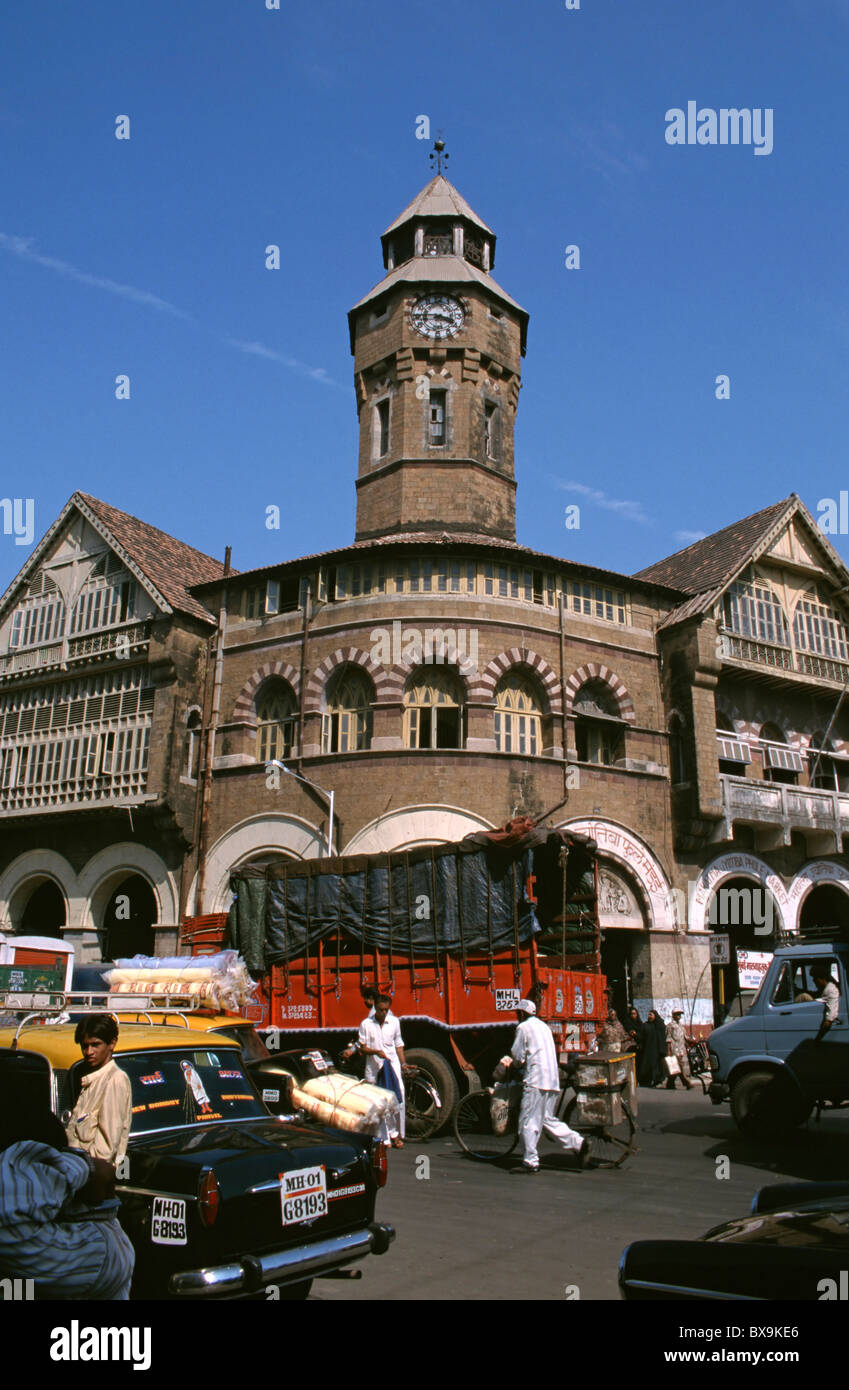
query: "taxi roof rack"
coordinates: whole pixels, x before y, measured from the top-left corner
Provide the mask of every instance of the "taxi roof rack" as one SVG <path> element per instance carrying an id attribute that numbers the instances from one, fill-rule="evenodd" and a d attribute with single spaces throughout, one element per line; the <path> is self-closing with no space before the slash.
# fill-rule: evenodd
<path id="1" fill-rule="evenodd" d="M 190 1028 L 185 1014 L 204 1012 L 202 1002 L 195 997 L 173 996 L 174 1002 L 167 1005 L 151 1004 L 150 999 L 162 997 L 153 991 L 147 994 L 126 994 L 104 991 L 68 991 L 51 989 L 28 991 L 0 989 L 0 1011 L 16 1015 L 16 1030 L 11 1049 L 16 1050 L 20 1034 L 28 1023 L 37 1020 L 60 1022 L 63 1014 L 81 1015 L 111 1013 L 119 1019 L 122 1014 L 133 1013 L 143 1016 L 151 1025 L 155 1022 L 154 1015 L 173 1016 L 174 1023 L 167 1018 L 160 1020 L 160 1026 Z"/>

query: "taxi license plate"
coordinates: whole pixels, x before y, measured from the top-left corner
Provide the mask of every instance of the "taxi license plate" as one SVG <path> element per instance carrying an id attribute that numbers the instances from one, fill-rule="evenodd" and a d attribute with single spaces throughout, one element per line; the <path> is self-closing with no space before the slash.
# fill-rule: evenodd
<path id="1" fill-rule="evenodd" d="M 326 1171 L 324 1165 L 281 1173 L 281 1186 L 282 1225 L 311 1221 L 327 1213 Z"/>
<path id="2" fill-rule="evenodd" d="M 186 1200 L 157 1197 L 154 1199 L 151 1228 L 151 1238 L 153 1243 L 167 1245 L 187 1245 L 186 1222 Z"/>

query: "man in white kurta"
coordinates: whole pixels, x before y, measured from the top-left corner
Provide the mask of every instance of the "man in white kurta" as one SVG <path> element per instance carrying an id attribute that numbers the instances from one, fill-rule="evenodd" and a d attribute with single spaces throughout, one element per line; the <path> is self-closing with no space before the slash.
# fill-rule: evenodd
<path id="1" fill-rule="evenodd" d="M 399 1022 L 390 1012 L 388 996 L 378 995 L 375 1001 L 374 1014 L 364 1019 L 360 1026 L 358 1042 L 360 1052 L 365 1056 L 365 1080 L 373 1084 L 378 1084 L 378 1077 L 384 1063 L 388 1063 L 396 1079 L 399 1098 L 398 1121 L 393 1117 L 382 1122 L 377 1136 L 380 1141 L 390 1141 L 393 1147 L 402 1148 L 405 1129 L 405 1111 L 403 1073 L 402 1069 L 406 1065 Z"/>
<path id="2" fill-rule="evenodd" d="M 522 999 L 517 1006 L 518 1027 L 511 1053 L 514 1062 L 522 1068 L 523 1091 L 518 1130 L 524 1146 L 524 1160 L 520 1171 L 527 1173 L 539 1172 L 538 1141 L 543 1130 L 567 1151 L 577 1155 L 583 1167 L 589 1155 L 589 1142 L 553 1116 L 560 1087 L 559 1069 L 553 1035 L 549 1027 L 536 1016 L 536 1007 L 530 1000 Z"/>

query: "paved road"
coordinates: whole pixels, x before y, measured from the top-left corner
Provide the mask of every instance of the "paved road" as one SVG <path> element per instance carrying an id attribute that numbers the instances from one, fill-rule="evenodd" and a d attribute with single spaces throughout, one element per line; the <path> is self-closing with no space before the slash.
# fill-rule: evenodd
<path id="1" fill-rule="evenodd" d="M 360 1281 L 317 1280 L 312 1300 L 565 1300 L 567 1286 L 578 1285 L 581 1299 L 618 1299 L 616 1276 L 620 1253 L 630 1241 L 647 1238 L 694 1238 L 725 1219 L 746 1213 L 757 1188 L 777 1181 L 842 1178 L 849 1172 L 849 1112 L 828 1115 L 819 1126 L 811 1122 L 781 1146 L 758 1146 L 741 1139 L 726 1107 L 714 1108 L 700 1092 L 640 1090 L 639 1151 L 621 1170 L 574 1171 L 572 1161 L 547 1144 L 540 1150 L 545 1170 L 538 1178 L 520 1177 L 465 1158 L 452 1139 L 438 1139 L 390 1153 L 390 1180 L 378 1199 L 378 1218 L 394 1224 L 398 1236 L 388 1255 L 367 1261 Z M 717 1177 L 719 1156 L 730 1159 L 730 1177 Z M 429 1178 L 416 1178 L 421 1158 L 429 1159 Z"/>

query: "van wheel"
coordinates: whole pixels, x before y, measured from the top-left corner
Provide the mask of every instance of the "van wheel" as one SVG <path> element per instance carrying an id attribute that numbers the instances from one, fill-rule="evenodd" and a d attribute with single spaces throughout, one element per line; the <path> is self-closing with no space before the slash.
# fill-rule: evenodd
<path id="1" fill-rule="evenodd" d="M 418 1067 L 437 1090 L 442 1106 L 442 1117 L 435 1133 L 442 1132 L 451 1121 L 459 1096 L 459 1088 L 453 1072 L 447 1061 L 438 1053 L 432 1050 L 423 1048 L 406 1048 L 405 1059 L 409 1065 Z"/>
<path id="2" fill-rule="evenodd" d="M 781 1137 L 805 1122 L 811 1110 L 793 1086 L 780 1073 L 764 1070 L 748 1072 L 733 1087 L 730 1099 L 732 1115 L 738 1127 L 748 1137 Z"/>

